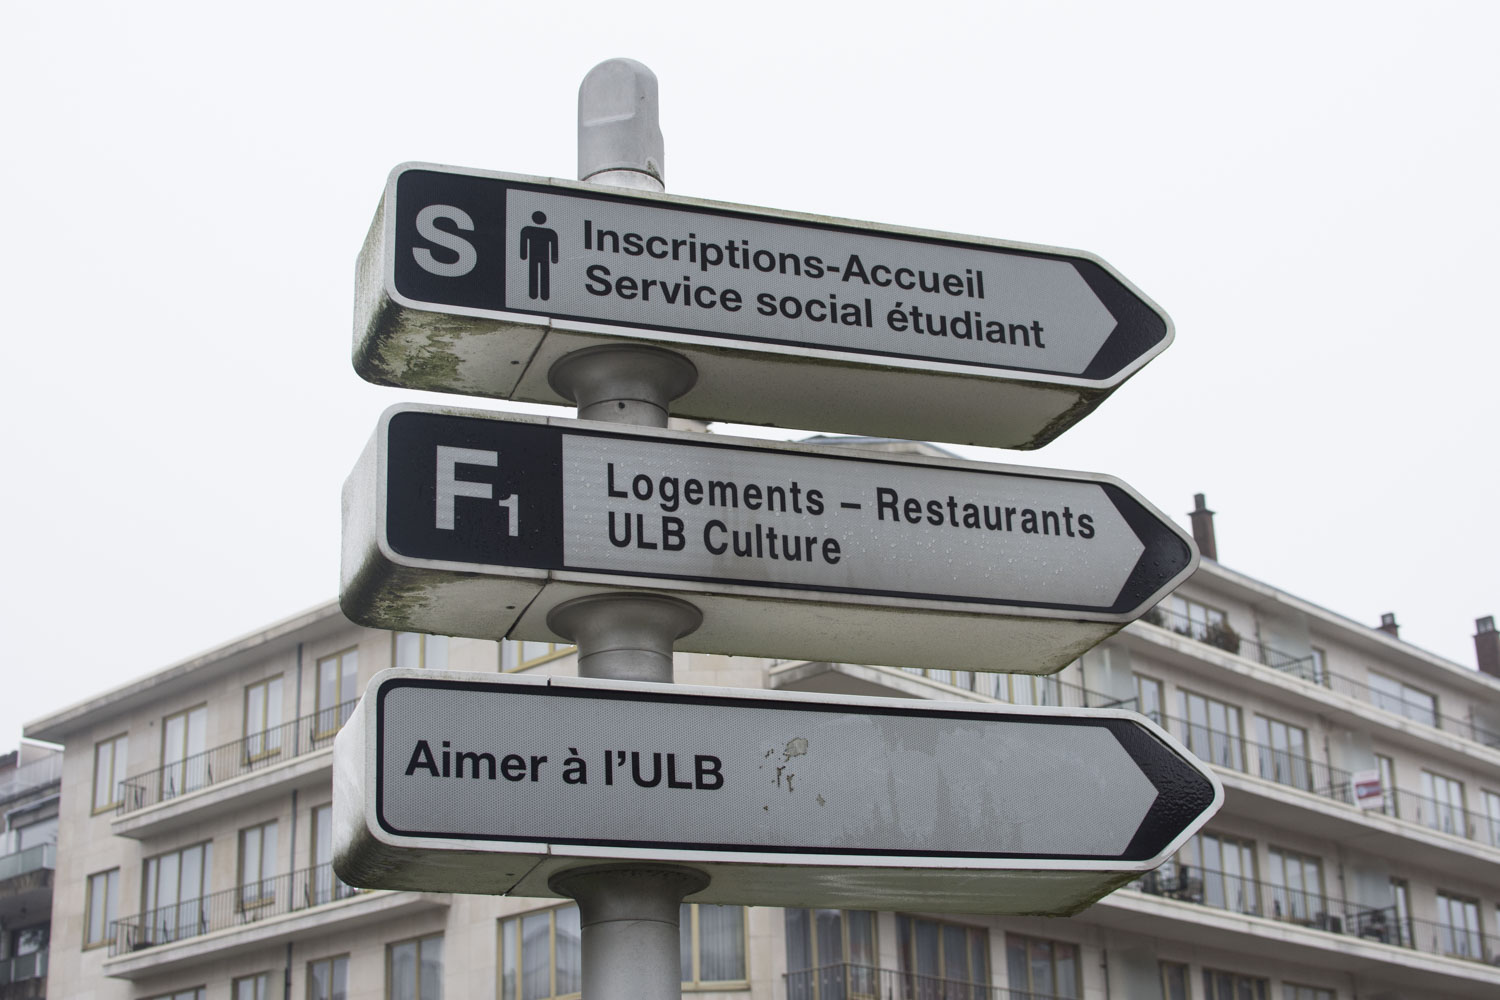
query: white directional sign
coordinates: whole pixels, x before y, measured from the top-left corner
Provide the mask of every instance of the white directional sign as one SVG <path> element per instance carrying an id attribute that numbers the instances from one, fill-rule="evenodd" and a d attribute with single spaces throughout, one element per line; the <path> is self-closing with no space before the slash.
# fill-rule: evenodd
<path id="1" fill-rule="evenodd" d="M 1217 810 L 1223 792 L 1211 774 L 1156 725 L 1134 713 L 818 696 L 556 678 L 390 669 L 377 675 L 334 745 L 336 868 L 353 886 L 553 896 L 546 880 L 564 868 L 599 859 L 686 862 L 711 874 L 712 885 L 694 899 L 768 905 L 923 907 L 941 898 L 944 909 L 1068 914 L 1161 862 Z"/>
<path id="2" fill-rule="evenodd" d="M 359 262 L 353 363 L 363 377 L 382 384 L 549 403 L 566 403 L 548 383 L 550 366 L 572 350 L 625 339 L 665 346 L 687 357 L 698 370 L 698 382 L 672 409 L 682 416 L 1024 448 L 1038 447 L 1068 428 L 1172 341 L 1168 317 L 1099 259 L 1081 252 L 889 227 L 482 171 L 412 164 L 394 170 Z"/>
<path id="3" fill-rule="evenodd" d="M 400 406 L 389 409 L 345 489 L 342 607 L 352 620 L 375 627 L 495 638 L 562 639 L 547 628 L 547 612 L 569 599 L 603 591 L 651 591 L 685 598 L 705 612 L 702 628 L 678 641 L 678 649 L 824 660 L 1048 673 L 1060 668 L 1155 604 L 1193 571 L 1198 557 L 1188 536 L 1113 477 L 763 442 L 605 424 Z"/>

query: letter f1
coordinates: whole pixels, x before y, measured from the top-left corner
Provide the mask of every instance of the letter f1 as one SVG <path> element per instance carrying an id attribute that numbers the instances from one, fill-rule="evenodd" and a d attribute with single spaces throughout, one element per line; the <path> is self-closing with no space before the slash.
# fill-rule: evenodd
<path id="1" fill-rule="evenodd" d="M 492 451 L 439 445 L 436 449 L 436 473 L 435 526 L 441 530 L 455 530 L 455 499 L 460 496 L 487 499 L 494 499 L 493 484 L 456 479 L 456 467 L 461 464 L 498 468 L 498 452 Z M 499 500 L 499 505 L 508 512 L 507 534 L 515 538 L 519 533 L 517 504 L 514 495 L 507 495 Z"/>

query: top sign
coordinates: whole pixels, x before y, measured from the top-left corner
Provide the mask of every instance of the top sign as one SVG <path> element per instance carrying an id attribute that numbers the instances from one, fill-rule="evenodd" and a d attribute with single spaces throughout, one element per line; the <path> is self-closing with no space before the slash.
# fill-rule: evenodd
<path id="1" fill-rule="evenodd" d="M 407 164 L 394 170 L 359 262 L 353 363 L 362 376 L 377 383 L 547 403 L 566 403 L 546 381 L 552 363 L 579 348 L 627 339 L 668 347 L 698 367 L 699 383 L 673 406 L 673 413 L 704 418 L 1023 448 L 1039 447 L 1076 422 L 1172 340 L 1171 321 L 1098 258 L 1078 252 L 897 228 L 480 171 Z"/>

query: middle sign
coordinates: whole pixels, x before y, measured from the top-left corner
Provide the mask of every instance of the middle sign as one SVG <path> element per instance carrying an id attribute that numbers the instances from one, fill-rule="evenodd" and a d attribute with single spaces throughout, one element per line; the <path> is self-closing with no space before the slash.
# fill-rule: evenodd
<path id="1" fill-rule="evenodd" d="M 567 403 L 547 379 L 553 364 L 571 352 L 605 343 L 642 342 L 674 350 L 696 366 L 698 382 L 671 406 L 674 414 L 698 418 L 1020 448 L 1038 448 L 1075 423 L 1172 341 L 1171 320 L 1100 259 L 1085 253 L 482 171 L 410 163 L 393 171 L 358 264 L 353 365 L 364 378 L 380 384 L 545 403 Z"/>
<path id="2" fill-rule="evenodd" d="M 905 666 L 1052 673 L 1133 620 L 1192 573 L 1198 554 L 1184 532 L 1113 477 L 819 446 L 768 443 L 655 429 L 404 405 L 389 409 L 345 488 L 341 605 L 349 619 L 373 627 L 489 638 L 565 640 L 547 628 L 547 612 L 568 600 L 602 592 L 655 592 L 688 600 L 705 614 L 701 628 L 677 641 L 678 650 Z"/>

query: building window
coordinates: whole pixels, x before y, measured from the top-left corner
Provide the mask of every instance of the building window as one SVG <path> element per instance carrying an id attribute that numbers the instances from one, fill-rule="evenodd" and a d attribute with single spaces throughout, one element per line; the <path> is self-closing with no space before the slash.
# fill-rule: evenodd
<path id="1" fill-rule="evenodd" d="M 333 824 L 331 803 L 311 809 L 311 820 L 312 834 L 310 839 L 312 851 L 310 883 L 309 887 L 310 905 L 321 905 L 334 900 L 348 898 L 358 891 L 342 882 L 334 872 L 332 866 L 332 836 Z"/>
<path id="2" fill-rule="evenodd" d="M 1164 710 L 1165 700 L 1163 683 L 1159 680 L 1137 674 L 1134 678 L 1138 708 L 1139 712 L 1159 724 L 1164 724 Z"/>
<path id="3" fill-rule="evenodd" d="M 1398 797 L 1396 791 L 1394 759 L 1388 756 L 1376 753 L 1375 758 L 1381 784 L 1382 798 L 1379 811 L 1390 816 L 1399 817 Z"/>
<path id="4" fill-rule="evenodd" d="M 1479 920 L 1479 904 L 1477 900 L 1437 891 L 1437 925 L 1440 950 L 1442 954 L 1471 959 L 1483 960 L 1482 935 Z"/>
<path id="5" fill-rule="evenodd" d="M 443 939 L 441 934 L 387 945 L 387 1000 L 442 1000 L 442 961 Z"/>
<path id="6" fill-rule="evenodd" d="M 1372 672 L 1369 675 L 1370 700 L 1375 706 L 1432 727 L 1437 727 L 1437 698 L 1430 693 L 1410 686 L 1398 680 Z"/>
<path id="7" fill-rule="evenodd" d="M 393 665 L 398 668 L 446 669 L 448 665 L 449 637 L 412 632 L 393 633 Z"/>
<path id="8" fill-rule="evenodd" d="M 206 1000 L 206 990 L 204 986 L 197 987 L 152 997 L 148 1000 Z"/>
<path id="9" fill-rule="evenodd" d="M 579 996 L 581 989 L 581 962 L 579 912 L 575 904 L 528 913 L 500 920 L 500 1000 L 550 1000 L 554 998 Z"/>
<path id="10" fill-rule="evenodd" d="M 1326 924 L 1326 909 L 1324 904 L 1321 859 L 1278 848 L 1270 848 L 1269 859 L 1272 906 L 1271 914 L 1274 918 L 1307 924 L 1311 924 L 1322 917 Z"/>
<path id="11" fill-rule="evenodd" d="M 1307 729 L 1264 716 L 1256 716 L 1260 777 L 1307 791 L 1312 789 L 1312 770 L 1308 750 Z"/>
<path id="12" fill-rule="evenodd" d="M 1056 998 L 1082 998 L 1082 992 L 1079 965 L 1078 946 L 1071 943 L 1007 934 L 1006 941 L 1009 987 L 1012 997 L 1021 991 L 1038 994 L 1037 1000 Z"/>
<path id="13" fill-rule="evenodd" d="M 788 977 L 788 1000 L 852 1000 L 856 998 L 873 998 L 878 996 L 875 917 L 872 911 L 825 909 L 786 909 L 784 913 Z"/>
<path id="14" fill-rule="evenodd" d="M 239 836 L 239 884 L 238 902 L 241 909 L 248 909 L 271 904 L 275 902 L 275 883 L 277 832 L 277 821 L 272 821 L 241 830 Z"/>
<path id="15" fill-rule="evenodd" d="M 1184 740 L 1190 751 L 1207 762 L 1239 771 L 1245 770 L 1241 713 L 1239 707 L 1211 698 L 1182 690 L 1179 694 Z"/>
<path id="16" fill-rule="evenodd" d="M 141 929 L 145 944 L 157 945 L 205 933 L 208 929 L 206 897 L 213 845 L 205 842 L 147 859 L 143 866 L 143 914 Z"/>
<path id="17" fill-rule="evenodd" d="M 1192 838 L 1178 855 L 1182 870 L 1179 880 L 1188 889 L 1182 897 L 1217 908 L 1258 915 L 1262 912 L 1256 880 L 1255 850 L 1253 842 L 1216 834 L 1202 833 Z M 1201 887 L 1195 899 L 1195 878 L 1201 878 Z"/>
<path id="18" fill-rule="evenodd" d="M 336 734 L 351 713 L 358 696 L 358 668 L 357 649 L 349 649 L 317 660 L 317 682 L 315 739 L 322 739 Z"/>
<path id="19" fill-rule="evenodd" d="M 206 705 L 168 716 L 163 720 L 162 739 L 163 782 L 162 797 L 169 798 L 204 787 L 209 781 L 208 761 L 206 754 Z"/>
<path id="20" fill-rule="evenodd" d="M 989 980 L 988 933 L 986 929 L 897 914 L 898 965 L 907 987 L 907 994 L 923 1000 L 940 995 L 962 998 L 967 994 L 957 984 L 969 984 L 988 988 Z"/>
<path id="21" fill-rule="evenodd" d="M 307 993 L 308 1000 L 347 1000 L 348 956 L 344 955 L 308 962 Z"/>
<path id="22" fill-rule="evenodd" d="M 1500 794 L 1487 790 L 1481 790 L 1482 800 L 1483 820 L 1486 842 L 1493 846 L 1500 847 Z"/>
<path id="23" fill-rule="evenodd" d="M 1467 836 L 1467 829 L 1463 786 L 1460 781 L 1437 773 L 1424 770 L 1421 772 L 1424 819 L 1427 826 L 1460 837 Z"/>
<path id="24" fill-rule="evenodd" d="M 87 878 L 84 949 L 106 945 L 113 936 L 119 895 L 119 868 L 91 875 Z"/>
<path id="25" fill-rule="evenodd" d="M 1392 878 L 1391 882 L 1394 916 L 1396 923 L 1394 932 L 1387 934 L 1383 939 L 1390 943 L 1412 948 L 1414 944 L 1414 930 L 1411 920 L 1410 891 L 1409 884 L 1404 880 Z"/>
<path id="26" fill-rule="evenodd" d="M 1311 680 L 1315 683 L 1326 686 L 1329 682 L 1329 676 L 1327 664 L 1327 655 L 1325 650 L 1316 646 L 1310 646 L 1310 659 L 1312 667 L 1312 675 Z"/>
<path id="27" fill-rule="evenodd" d="M 96 743 L 94 757 L 93 812 L 97 813 L 112 810 L 121 804 L 123 797 L 121 782 L 124 778 L 127 759 L 127 736 L 122 734 Z"/>
<path id="28" fill-rule="evenodd" d="M 1189 990 L 1189 966 L 1184 963 L 1161 961 L 1159 967 L 1163 1000 L 1191 1000 Z"/>
<path id="29" fill-rule="evenodd" d="M 282 677 L 278 676 L 245 687 L 244 710 L 245 752 L 247 763 L 277 755 L 281 748 Z"/>
<path id="30" fill-rule="evenodd" d="M 1337 1000 L 1335 990 L 1287 983 L 1282 988 L 1282 1000 Z"/>
<path id="31" fill-rule="evenodd" d="M 727 986 L 747 983 L 746 960 L 747 941 L 743 907 L 734 905 L 689 904 L 683 903 L 680 912 L 681 975 L 684 988 L 723 988 Z"/>
<path id="32" fill-rule="evenodd" d="M 1240 643 L 1237 635 L 1228 624 L 1227 615 L 1221 610 L 1178 595 L 1172 595 L 1157 606 L 1166 612 L 1165 626 L 1178 633 L 1226 650 L 1232 653 L 1238 653 Z"/>
<path id="33" fill-rule="evenodd" d="M 500 668 L 504 673 L 528 669 L 575 651 L 576 647 L 572 644 L 528 641 L 506 640 L 501 642 L 500 655 L 501 659 Z"/>
<path id="34" fill-rule="evenodd" d="M 270 1000 L 270 993 L 271 977 L 269 972 L 263 972 L 255 975 L 237 978 L 233 980 L 231 994 L 232 1000 Z"/>
<path id="35" fill-rule="evenodd" d="M 1228 972 L 1203 969 L 1204 1000 L 1268 1000 L 1269 983 L 1266 979 Z"/>
<path id="36" fill-rule="evenodd" d="M 981 682 L 994 690 L 980 690 L 1002 701 L 1017 705 L 1039 705 L 1056 706 L 1062 703 L 1061 685 L 1057 675 L 1042 676 L 1023 674 L 984 673 Z"/>

